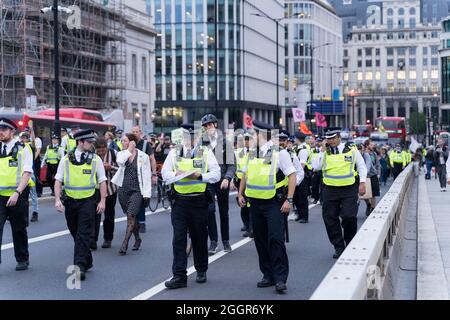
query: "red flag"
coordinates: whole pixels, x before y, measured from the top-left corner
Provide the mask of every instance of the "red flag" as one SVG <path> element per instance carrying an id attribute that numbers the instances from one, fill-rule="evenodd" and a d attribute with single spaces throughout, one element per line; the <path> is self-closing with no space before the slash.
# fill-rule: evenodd
<path id="1" fill-rule="evenodd" d="M 246 113 L 243 114 L 244 119 L 243 120 L 245 129 L 246 128 L 253 128 L 253 124 L 252 117 L 250 116 Z"/>
<path id="2" fill-rule="evenodd" d="M 307 126 L 305 122 L 301 122 L 299 129 L 300 131 L 306 135 L 312 135 L 312 133 Z"/>
<path id="3" fill-rule="evenodd" d="M 326 119 L 326 117 L 320 113 L 319 112 L 315 112 L 315 116 L 316 124 L 317 127 L 327 127 L 328 125 Z"/>

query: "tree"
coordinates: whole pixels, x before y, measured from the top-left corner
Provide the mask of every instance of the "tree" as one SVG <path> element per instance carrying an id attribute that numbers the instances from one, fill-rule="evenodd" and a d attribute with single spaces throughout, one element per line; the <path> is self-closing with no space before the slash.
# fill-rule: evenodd
<path id="1" fill-rule="evenodd" d="M 425 134 L 426 132 L 426 117 L 424 113 L 422 112 L 418 113 L 413 111 L 410 115 L 409 121 L 409 125 L 411 133 L 416 134 Z"/>

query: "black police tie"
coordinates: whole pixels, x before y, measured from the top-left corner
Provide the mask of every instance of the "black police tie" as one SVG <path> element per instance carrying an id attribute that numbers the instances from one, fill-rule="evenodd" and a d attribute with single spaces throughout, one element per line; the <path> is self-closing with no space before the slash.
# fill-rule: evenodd
<path id="1" fill-rule="evenodd" d="M 84 163 L 84 162 L 86 158 L 86 157 L 85 153 L 82 153 L 81 155 L 80 162 L 83 163 Z"/>
<path id="2" fill-rule="evenodd" d="M 1 155 L 5 157 L 7 154 L 7 150 L 6 152 L 7 145 L 3 143 L 2 154 Z"/>

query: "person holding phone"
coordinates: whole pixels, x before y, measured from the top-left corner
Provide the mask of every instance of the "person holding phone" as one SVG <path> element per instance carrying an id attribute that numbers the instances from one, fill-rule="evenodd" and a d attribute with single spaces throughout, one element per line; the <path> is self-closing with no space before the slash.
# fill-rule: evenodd
<path id="1" fill-rule="evenodd" d="M 335 248 L 334 259 L 340 258 L 339 257 L 353 238 L 357 231 L 358 195 L 364 195 L 366 191 L 367 168 L 364 160 L 361 154 L 353 143 L 342 143 L 340 136 L 341 128 L 329 128 L 325 134 L 325 139 L 322 143 L 321 151 L 319 155 L 313 163 L 313 170 L 322 170 L 324 187 L 323 190 L 323 200 L 322 213 L 327 233 L 330 241 Z"/>

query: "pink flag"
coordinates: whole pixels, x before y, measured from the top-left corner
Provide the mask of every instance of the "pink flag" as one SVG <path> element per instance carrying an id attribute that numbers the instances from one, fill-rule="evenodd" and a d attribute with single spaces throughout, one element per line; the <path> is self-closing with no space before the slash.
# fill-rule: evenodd
<path id="1" fill-rule="evenodd" d="M 327 127 L 328 125 L 326 119 L 326 117 L 320 113 L 319 112 L 315 112 L 315 116 L 316 124 L 317 127 Z"/>
<path id="2" fill-rule="evenodd" d="M 306 121 L 305 116 L 305 111 L 300 108 L 292 108 L 292 110 L 293 118 L 294 122 L 302 122 Z"/>

